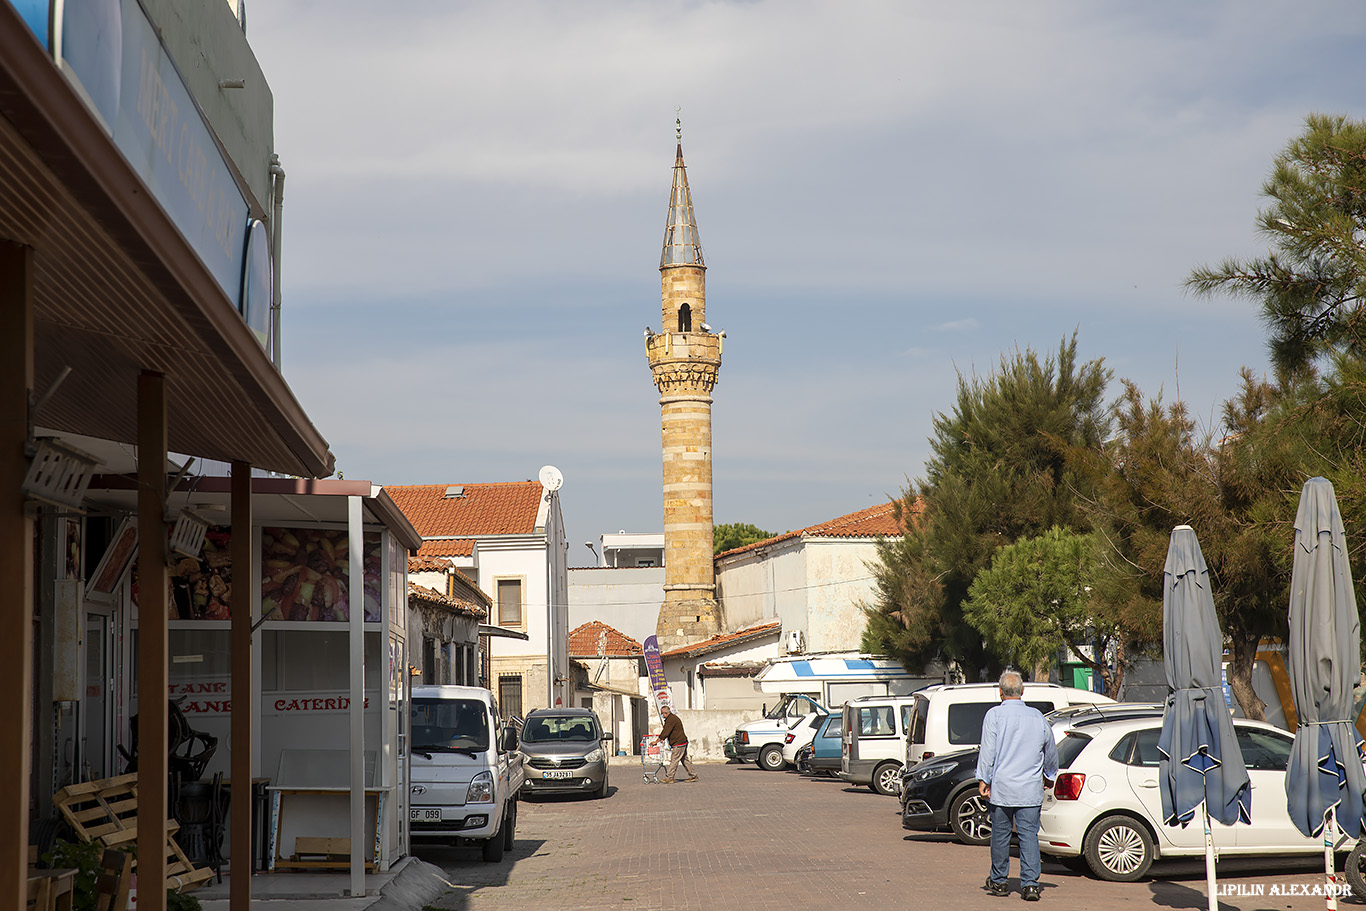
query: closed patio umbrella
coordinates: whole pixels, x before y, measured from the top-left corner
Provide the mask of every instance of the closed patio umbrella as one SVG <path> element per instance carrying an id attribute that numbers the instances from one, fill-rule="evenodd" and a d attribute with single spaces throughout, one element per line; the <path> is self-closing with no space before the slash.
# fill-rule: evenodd
<path id="1" fill-rule="evenodd" d="M 1183 525 L 1172 530 L 1164 573 L 1163 613 L 1164 669 L 1169 689 L 1158 746 L 1160 754 L 1159 785 L 1165 825 L 1188 825 L 1199 811 L 1205 832 L 1208 899 L 1211 911 L 1217 907 L 1213 842 L 1208 819 L 1212 817 L 1227 825 L 1250 821 L 1251 787 L 1222 688 L 1223 638 L 1218 625 L 1208 571 L 1194 529 Z"/>
<path id="2" fill-rule="evenodd" d="M 1333 844 L 1335 823 L 1351 837 L 1361 836 L 1366 776 L 1358 749 L 1362 741 L 1352 722 L 1353 688 L 1360 675 L 1360 627 L 1341 516 L 1332 483 L 1319 476 L 1305 482 L 1296 516 L 1289 616 L 1288 658 L 1290 682 L 1299 720 L 1286 777 L 1288 809 L 1292 822 L 1306 836 L 1324 835 L 1325 869 L 1330 887 L 1335 886 Z"/>

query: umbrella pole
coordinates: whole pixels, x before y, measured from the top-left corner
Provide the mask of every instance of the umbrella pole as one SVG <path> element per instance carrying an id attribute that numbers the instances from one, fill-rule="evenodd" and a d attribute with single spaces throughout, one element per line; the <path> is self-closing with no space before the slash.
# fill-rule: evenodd
<path id="1" fill-rule="evenodd" d="M 1203 802 L 1202 806 L 1203 826 L 1205 845 L 1205 855 L 1208 903 L 1208 911 L 1218 911 L 1218 906 L 1214 848 L 1207 802 Z"/>
<path id="2" fill-rule="evenodd" d="M 1336 824 L 1335 807 L 1331 807 L 1327 812 L 1323 828 L 1324 838 L 1324 857 L 1326 884 L 1326 906 L 1329 911 L 1337 911 L 1337 880 L 1335 870 L 1334 848 L 1336 832 Z"/>

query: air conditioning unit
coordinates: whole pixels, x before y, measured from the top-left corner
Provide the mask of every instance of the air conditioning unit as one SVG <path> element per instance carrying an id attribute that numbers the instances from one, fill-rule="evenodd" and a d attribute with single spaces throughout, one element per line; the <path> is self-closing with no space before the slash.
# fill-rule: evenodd
<path id="1" fill-rule="evenodd" d="M 800 654 L 804 652 L 806 647 L 804 633 L 800 630 L 790 630 L 785 633 L 784 642 L 784 649 L 786 654 Z"/>

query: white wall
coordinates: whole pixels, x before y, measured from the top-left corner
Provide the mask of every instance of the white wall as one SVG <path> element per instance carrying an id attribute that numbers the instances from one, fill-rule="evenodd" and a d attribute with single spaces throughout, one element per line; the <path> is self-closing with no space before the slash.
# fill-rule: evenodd
<path id="1" fill-rule="evenodd" d="M 570 568 L 568 572 L 569 582 L 569 626 L 571 630 L 593 620 L 605 623 L 639 642 L 656 633 L 659 609 L 662 603 L 665 572 L 662 567 L 612 569 L 596 568 Z"/>
<path id="2" fill-rule="evenodd" d="M 547 622 L 547 566 L 544 537 L 537 535 L 479 540 L 474 547 L 477 563 L 476 584 L 494 600 L 490 622 L 498 625 L 497 584 L 498 579 L 520 579 L 522 583 L 523 603 L 523 625 L 518 629 L 528 634 L 528 641 L 499 637 L 491 638 L 490 647 L 492 657 L 545 657 L 547 653 L 548 627 Z"/>
<path id="3" fill-rule="evenodd" d="M 770 619 L 781 618 L 785 629 L 806 629 L 805 606 L 806 572 L 801 538 L 792 538 L 772 546 L 727 558 L 717 566 L 717 578 L 727 629 L 736 630 Z"/>
<path id="4" fill-rule="evenodd" d="M 806 634 L 808 650 L 812 652 L 858 650 L 866 621 L 859 604 L 871 602 L 875 587 L 867 562 L 876 559 L 876 545 L 869 540 L 818 539 L 807 540 L 805 549 L 808 584 L 806 596 L 807 619 Z"/>

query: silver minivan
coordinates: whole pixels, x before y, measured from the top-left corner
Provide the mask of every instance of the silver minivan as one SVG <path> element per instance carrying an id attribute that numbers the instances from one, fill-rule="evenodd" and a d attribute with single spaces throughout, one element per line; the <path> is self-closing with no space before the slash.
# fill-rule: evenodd
<path id="1" fill-rule="evenodd" d="M 501 718 L 493 694 L 485 688 L 448 685 L 425 685 L 412 687 L 409 748 L 410 790 L 410 837 L 415 841 L 439 840 L 457 844 L 478 844 L 486 861 L 498 862 L 513 845 L 517 813 L 517 797 L 524 775 L 516 728 Z"/>

